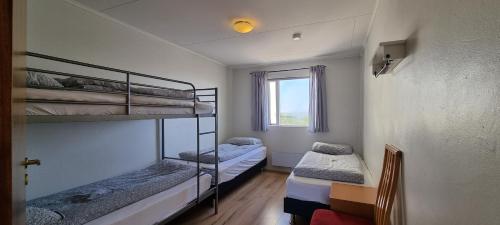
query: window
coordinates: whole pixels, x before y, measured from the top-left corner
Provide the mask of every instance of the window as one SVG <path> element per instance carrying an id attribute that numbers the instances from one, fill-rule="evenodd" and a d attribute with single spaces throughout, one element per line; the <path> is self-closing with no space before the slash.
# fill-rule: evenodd
<path id="1" fill-rule="evenodd" d="M 270 103 L 269 112 L 269 121 L 271 125 L 288 126 L 308 126 L 309 96 L 309 78 L 296 78 L 288 79 L 275 79 L 269 80 L 269 105 Z"/>

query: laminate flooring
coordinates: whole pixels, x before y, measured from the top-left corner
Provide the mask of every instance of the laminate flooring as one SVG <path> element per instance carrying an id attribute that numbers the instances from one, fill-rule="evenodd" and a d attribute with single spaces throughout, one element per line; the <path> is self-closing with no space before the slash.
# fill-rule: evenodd
<path id="1" fill-rule="evenodd" d="M 254 177 L 225 195 L 220 197 L 219 202 L 219 212 L 216 216 L 212 207 L 207 204 L 202 204 L 182 215 L 168 225 L 286 225 L 290 224 L 290 215 L 283 212 L 283 199 L 285 195 L 285 182 L 288 175 L 284 173 L 265 171 Z M 303 221 L 297 219 L 295 225 L 301 225 L 307 224 Z"/>

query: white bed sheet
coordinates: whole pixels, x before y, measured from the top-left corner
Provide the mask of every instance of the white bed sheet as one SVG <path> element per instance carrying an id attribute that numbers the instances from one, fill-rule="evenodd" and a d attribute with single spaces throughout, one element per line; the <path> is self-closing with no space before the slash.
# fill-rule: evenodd
<path id="1" fill-rule="evenodd" d="M 219 163 L 219 184 L 229 181 L 233 179 L 237 176 L 246 171 L 250 168 L 256 165 L 264 159 L 266 158 L 267 150 L 266 146 L 262 146 L 255 149 L 245 154 L 230 160 Z M 204 168 L 214 169 L 216 165 L 212 164 L 208 164 L 200 163 L 200 166 Z M 183 161 L 190 165 L 196 165 L 196 162 L 189 162 Z"/>
<path id="2" fill-rule="evenodd" d="M 329 195 L 330 191 L 331 183 L 345 183 L 347 182 L 342 182 L 327 180 L 295 176 L 293 172 L 292 172 L 286 181 L 286 197 L 293 198 L 299 200 L 316 202 L 324 204 L 329 205 Z M 367 168 L 365 164 L 358 155 L 355 155 L 359 158 L 363 168 L 364 178 L 365 184 L 360 184 L 348 183 L 352 185 L 369 186 L 375 186 L 370 172 Z"/>
<path id="3" fill-rule="evenodd" d="M 197 191 L 197 178 L 194 177 L 174 187 L 139 201 L 96 219 L 85 224 L 86 225 L 149 225 L 154 224 L 163 220 L 181 209 L 194 199 L 196 199 Z M 208 174 L 200 175 L 200 195 L 209 189 L 211 185 L 212 176 Z"/>

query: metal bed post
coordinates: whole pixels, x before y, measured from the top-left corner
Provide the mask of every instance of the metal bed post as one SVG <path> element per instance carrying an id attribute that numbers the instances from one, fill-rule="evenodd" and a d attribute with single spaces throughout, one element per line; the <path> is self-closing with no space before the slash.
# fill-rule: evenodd
<path id="1" fill-rule="evenodd" d="M 219 199 L 218 192 L 219 178 L 218 174 L 219 172 L 218 168 L 219 164 L 218 155 L 218 88 L 214 88 L 215 96 L 215 118 L 214 116 L 215 122 L 214 120 L 215 126 L 215 198 L 214 209 L 216 215 L 218 212 L 218 197 Z"/>
<path id="2" fill-rule="evenodd" d="M 197 195 L 196 202 L 197 204 L 201 201 L 199 200 L 200 196 L 200 122 L 200 118 L 199 114 L 196 113 L 196 102 L 197 98 L 196 89 L 193 85 L 192 87 L 193 89 L 193 112 L 196 116 L 196 124 L 197 122 L 196 129 L 196 135 L 197 155 Z"/>
<path id="3" fill-rule="evenodd" d="M 130 115 L 131 113 L 131 99 L 130 94 L 131 96 L 130 77 L 130 73 L 127 72 L 126 74 L 127 90 L 127 97 L 126 101 L 127 103 L 127 107 L 126 111 L 127 115 Z"/>
<path id="4" fill-rule="evenodd" d="M 200 118 L 198 114 L 196 114 L 197 128 L 197 142 L 196 140 L 197 146 L 197 197 L 196 202 L 199 203 L 200 191 L 200 124 L 199 120 Z"/>
<path id="5" fill-rule="evenodd" d="M 165 158 L 165 140 L 164 129 L 165 131 L 164 125 L 164 121 L 165 119 L 163 118 L 159 120 L 161 123 L 161 156 L 162 158 L 160 159 L 164 160 Z"/>

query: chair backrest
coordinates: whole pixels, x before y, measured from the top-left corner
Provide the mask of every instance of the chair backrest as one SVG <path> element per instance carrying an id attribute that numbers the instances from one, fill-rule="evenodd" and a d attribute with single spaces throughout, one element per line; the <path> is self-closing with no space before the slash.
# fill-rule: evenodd
<path id="1" fill-rule="evenodd" d="M 379 184 L 375 206 L 374 219 L 375 225 L 390 225 L 390 217 L 392 206 L 394 201 L 395 195 L 397 189 L 402 157 L 402 151 L 391 145 L 386 145 L 384 157 L 383 168 Z"/>

